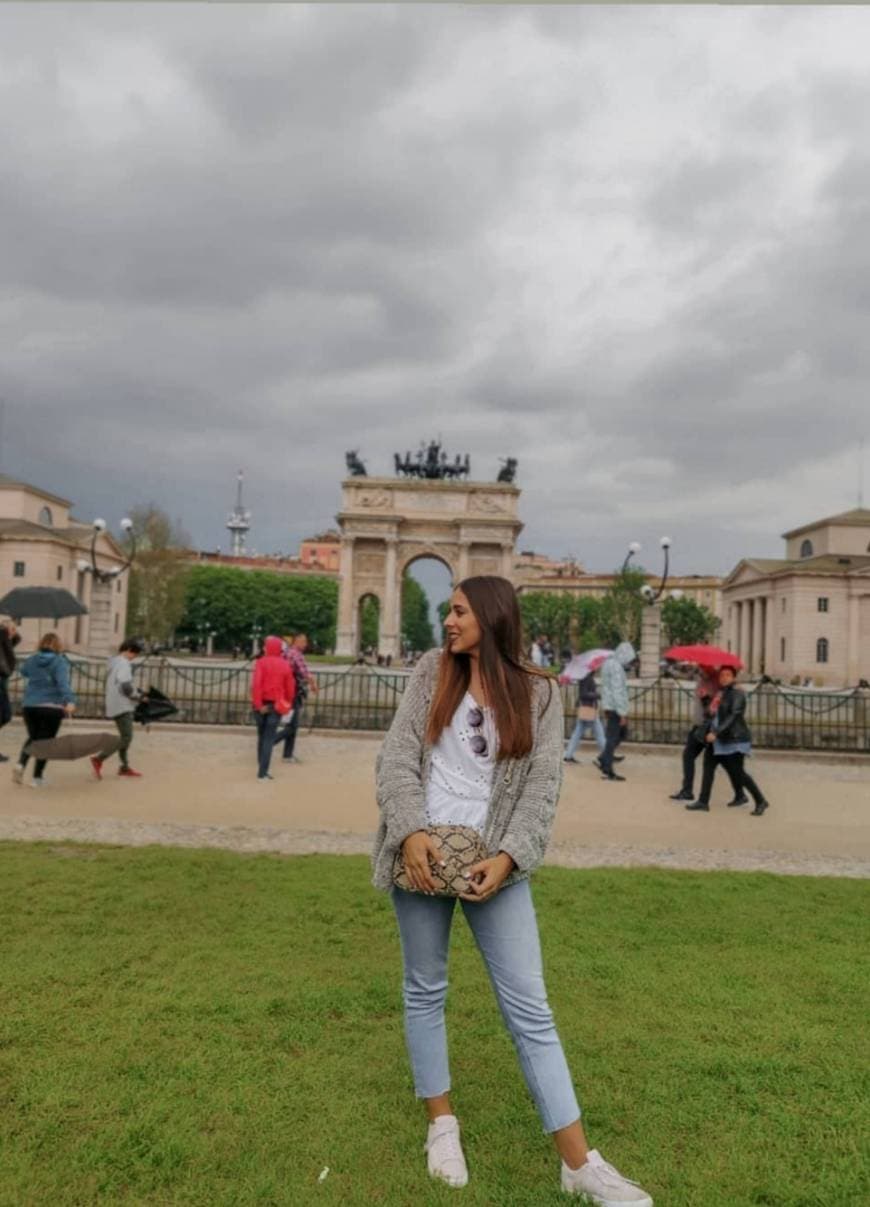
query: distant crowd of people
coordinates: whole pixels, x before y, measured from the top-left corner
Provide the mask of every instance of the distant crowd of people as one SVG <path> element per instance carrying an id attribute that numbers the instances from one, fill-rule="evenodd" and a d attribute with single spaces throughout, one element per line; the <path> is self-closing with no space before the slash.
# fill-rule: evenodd
<path id="1" fill-rule="evenodd" d="M 692 722 L 682 751 L 682 785 L 669 799 L 684 802 L 689 812 L 708 812 L 716 770 L 721 767 L 728 776 L 733 793 L 729 808 L 753 803 L 752 816 L 761 816 L 770 805 L 745 763 L 751 752 L 751 734 L 746 718 L 746 694 L 736 685 L 737 671 L 729 666 L 706 668 L 687 666 L 671 671 L 676 677 L 689 678 L 694 682 Z M 623 642 L 602 661 L 601 665 L 576 683 L 576 721 L 563 755 L 565 763 L 578 763 L 576 755 L 583 737 L 592 736 L 599 753 L 594 761 L 605 780 L 624 782 L 626 777 L 613 768 L 623 758 L 615 752 L 627 736 L 629 711 L 628 672 L 638 657 L 631 643 Z M 552 665 L 552 648 L 545 635 L 531 644 L 530 661 L 543 668 Z M 703 755 L 700 791 L 695 798 L 695 763 Z M 570 651 L 564 652 L 563 662 L 569 661 Z"/>

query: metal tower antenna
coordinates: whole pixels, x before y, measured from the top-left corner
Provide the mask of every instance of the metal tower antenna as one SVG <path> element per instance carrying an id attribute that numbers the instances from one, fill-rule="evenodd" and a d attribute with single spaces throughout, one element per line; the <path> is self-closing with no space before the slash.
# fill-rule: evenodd
<path id="1" fill-rule="evenodd" d="M 239 470 L 237 480 L 237 495 L 235 509 L 229 514 L 226 526 L 231 535 L 231 555 L 235 557 L 244 556 L 246 537 L 251 525 L 251 512 L 243 507 L 242 496 L 244 475 L 242 470 Z"/>
<path id="2" fill-rule="evenodd" d="M 865 440 L 862 438 L 859 445 L 858 482 L 858 507 L 863 509 L 864 503 L 864 471 L 865 449 Z"/>

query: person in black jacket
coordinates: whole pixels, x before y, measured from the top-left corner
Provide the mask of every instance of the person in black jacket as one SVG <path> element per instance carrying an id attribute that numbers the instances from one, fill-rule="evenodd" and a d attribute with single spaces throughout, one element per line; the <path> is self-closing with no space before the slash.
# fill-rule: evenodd
<path id="1" fill-rule="evenodd" d="M 734 798 L 728 803 L 730 807 L 748 803 L 747 790 L 754 801 L 753 816 L 760 816 L 767 810 L 768 804 L 756 782 L 745 769 L 744 760 L 751 752 L 751 734 L 745 718 L 746 694 L 735 686 L 736 672 L 732 667 L 722 667 L 719 672 L 720 696 L 713 717 L 710 731 L 707 735 L 701 791 L 697 802 L 685 806 L 689 811 L 708 811 L 716 765 L 721 764 L 728 774 L 735 792 Z"/>
<path id="2" fill-rule="evenodd" d="M 10 618 L 0 617 L 0 730 L 12 719 L 12 710 L 8 692 L 8 681 L 15 671 L 17 663 L 14 648 L 19 644 L 20 640 L 16 625 Z M 0 762 L 9 761 L 7 756 L 0 752 Z"/>
<path id="3" fill-rule="evenodd" d="M 714 701 L 719 696 L 718 668 L 693 668 L 691 673 L 695 679 L 695 689 L 693 695 L 692 725 L 687 734 L 682 757 L 683 775 L 681 787 L 669 796 L 672 801 L 694 801 L 695 762 L 707 749 L 706 737 L 711 723 Z M 678 670 L 671 670 L 671 675 L 678 678 L 684 677 Z"/>

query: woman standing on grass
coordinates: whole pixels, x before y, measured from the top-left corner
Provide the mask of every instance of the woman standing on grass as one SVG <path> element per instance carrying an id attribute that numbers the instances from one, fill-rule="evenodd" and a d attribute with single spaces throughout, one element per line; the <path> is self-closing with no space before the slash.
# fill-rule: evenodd
<path id="1" fill-rule="evenodd" d="M 30 741 L 55 738 L 65 716 L 71 716 L 75 710 L 75 696 L 70 686 L 68 665 L 59 636 L 52 632 L 44 635 L 39 643 L 38 651 L 29 657 L 19 669 L 26 682 L 22 705 L 22 713 L 28 735 L 12 773 L 13 782 L 21 786 L 29 757 L 26 751 Z M 36 758 L 32 783 L 36 789 L 44 785 L 43 774 L 46 760 Z"/>
<path id="2" fill-rule="evenodd" d="M 544 856 L 561 783 L 564 712 L 552 679 L 523 660 L 520 614 L 514 589 L 506 579 L 488 576 L 467 578 L 454 590 L 445 624 L 446 648 L 424 655 L 409 682 L 377 762 L 377 795 L 381 818 L 373 858 L 375 887 L 391 891 L 400 933 L 404 964 L 405 1029 L 417 1097 L 425 1100 L 429 1121 L 426 1145 L 429 1173 L 452 1186 L 465 1186 L 468 1176 L 457 1119 L 452 1113 L 444 1015 L 448 945 L 455 900 L 444 878 L 455 871 L 455 862 L 438 843 L 445 832 L 478 838 L 480 854 L 456 893 L 487 968 L 531 1094 L 562 1158 L 561 1187 L 604 1207 L 652 1207 L 652 1198 L 588 1148 L 571 1079 L 546 996 L 537 924 L 527 877 Z"/>

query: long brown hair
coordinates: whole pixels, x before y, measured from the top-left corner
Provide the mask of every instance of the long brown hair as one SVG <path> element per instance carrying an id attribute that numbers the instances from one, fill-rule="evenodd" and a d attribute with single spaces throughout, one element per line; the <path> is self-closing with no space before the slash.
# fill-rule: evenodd
<path id="1" fill-rule="evenodd" d="M 526 660 L 523 654 L 521 618 L 515 589 L 508 580 L 497 576 L 473 576 L 462 581 L 455 588 L 463 592 L 481 629 L 479 656 L 480 677 L 489 704 L 493 709 L 498 737 L 498 760 L 526 756 L 532 749 L 532 677 L 549 677 Z M 446 643 L 440 661 L 438 678 L 426 728 L 426 740 L 433 744 L 450 723 L 469 686 L 471 674 L 471 659 L 467 653 L 452 654 Z"/>

